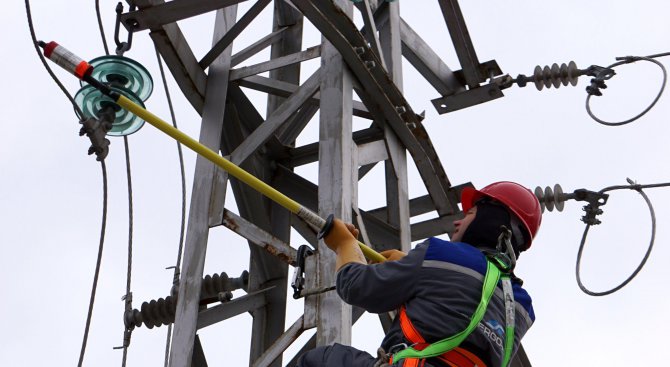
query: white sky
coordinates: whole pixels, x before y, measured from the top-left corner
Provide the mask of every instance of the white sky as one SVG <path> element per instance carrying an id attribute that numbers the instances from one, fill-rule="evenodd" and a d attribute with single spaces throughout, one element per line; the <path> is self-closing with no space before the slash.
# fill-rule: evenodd
<path id="1" fill-rule="evenodd" d="M 89 141 L 78 136 L 79 126 L 69 103 L 47 75 L 31 45 L 23 3 L 8 2 L 0 31 L 5 49 L 0 64 L 5 73 L 2 97 L 4 143 L 0 147 L 0 223 L 1 263 L 0 366 L 74 365 L 78 360 L 98 245 L 102 200 L 100 164 L 86 154 Z M 601 126 L 589 118 L 584 109 L 586 77 L 577 86 L 538 92 L 532 87 L 507 89 L 505 98 L 448 115 L 437 115 L 429 101 L 439 95 L 406 64 L 405 94 L 416 112 L 427 110 L 426 126 L 452 183 L 472 182 L 479 187 L 496 180 L 510 179 L 531 187 L 561 184 L 566 192 L 583 187 L 593 190 L 624 183 L 627 176 L 644 184 L 670 181 L 665 164 L 670 148 L 667 143 L 670 103 L 666 94 L 643 119 L 619 128 Z M 595 299 L 580 292 L 574 277 L 576 255 L 583 229 L 581 203 L 567 202 L 564 213 L 548 212 L 532 249 L 521 258 L 518 270 L 533 298 L 538 321 L 523 341 L 533 366 L 612 366 L 645 365 L 663 361 L 670 300 L 664 291 L 670 272 L 667 267 L 670 214 L 668 189 L 647 190 L 655 206 L 658 224 L 656 246 L 646 267 L 630 285 L 614 295 Z M 480 61 L 495 59 L 505 73 L 530 75 L 536 65 L 576 61 L 579 67 L 613 64 L 615 56 L 652 54 L 668 51 L 670 30 L 667 16 L 670 5 L 663 1 L 524 1 L 461 1 L 462 9 Z M 134 206 L 133 289 L 136 309 L 143 302 L 168 295 L 173 271 L 163 269 L 174 264 L 179 236 L 181 194 L 176 144 L 149 125 L 130 137 Z M 128 232 L 126 180 L 122 139 L 113 138 L 107 163 L 109 175 L 109 206 L 104 258 L 86 357 L 86 365 L 120 366 L 122 353 L 111 348 L 121 344 Z M 643 255 L 651 233 L 649 214 L 642 199 L 631 191 L 616 191 L 604 207 L 603 224 L 592 229 L 582 263 L 584 283 L 596 290 L 611 289 L 631 273 Z M 56 41 L 88 60 L 103 54 L 92 1 L 32 1 L 37 38 Z M 619 67 L 604 96 L 594 101 L 594 111 L 607 120 L 622 120 L 639 112 L 652 100 L 662 81 L 659 69 L 648 62 Z M 247 365 L 250 316 L 241 316 L 202 330 L 201 335 L 209 365 Z M 403 17 L 438 52 L 452 69 L 460 69 L 436 2 L 399 0 Z M 235 277 L 248 266 L 247 242 L 220 227 L 211 231 L 205 273 L 225 272 Z M 134 331 L 127 366 L 162 366 L 166 327 L 150 330 L 143 327 Z M 170 118 L 152 45 L 146 31 L 136 35 L 132 49 L 127 55 L 150 69 L 156 85 L 146 107 L 166 120 Z M 208 50 L 214 21 L 211 14 L 179 23 L 198 58 Z M 367 315 L 354 328 L 353 346 L 373 352 L 383 336 L 374 316 Z M 191 136 L 198 136 L 199 118 L 170 78 L 179 126 Z M 376 208 L 384 197 L 375 189 L 383 179 L 378 169 L 360 185 L 361 208 Z M 236 44 L 237 51 L 270 31 L 268 12 Z M 102 0 L 101 4 L 108 40 L 112 40 L 115 1 Z M 61 70 L 55 70 L 72 95 L 79 89 L 78 81 Z M 412 198 L 425 192 L 415 169 L 410 168 Z M 302 313 L 302 302 L 289 300 L 288 326 Z M 194 153 L 186 152 L 188 194 L 194 165 Z M 308 26 L 304 47 L 315 45 L 321 37 Z M 311 142 L 316 130 L 313 123 L 299 143 Z M 317 176 L 311 167 L 300 171 L 307 177 Z M 239 15 L 250 6 L 249 2 L 240 6 Z M 227 207 L 236 211 L 230 194 Z M 262 95 L 250 93 L 261 105 Z M 369 122 L 355 121 L 356 129 Z M 296 237 L 294 248 L 304 242 Z M 268 52 L 253 60 L 261 62 Z M 314 69 L 315 61 L 303 68 Z"/>

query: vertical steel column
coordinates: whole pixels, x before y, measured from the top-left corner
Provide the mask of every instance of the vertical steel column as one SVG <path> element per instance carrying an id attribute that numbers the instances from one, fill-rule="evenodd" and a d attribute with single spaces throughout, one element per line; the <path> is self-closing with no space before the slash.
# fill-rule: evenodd
<path id="1" fill-rule="evenodd" d="M 406 149 L 392 129 L 387 125 L 384 129 L 385 139 L 390 158 L 385 163 L 386 176 L 387 214 L 389 223 L 398 228 L 399 234 L 399 241 L 398 246 L 401 250 L 407 252 L 411 247 L 410 213 L 409 204 Z M 402 46 L 401 42 L 399 1 L 389 3 L 385 10 L 388 14 L 388 20 L 380 30 L 381 45 L 387 69 L 394 82 L 402 92 L 403 86 L 402 63 Z"/>
<path id="2" fill-rule="evenodd" d="M 183 263 L 180 280 L 179 292 L 170 357 L 170 367 L 187 367 L 191 365 L 199 307 L 200 292 L 209 230 L 209 213 L 214 177 L 218 168 L 199 155 L 196 162 Z M 210 65 L 202 118 L 202 123 L 199 141 L 210 148 L 218 151 L 220 146 L 224 112 L 230 66 L 231 46 Z M 214 34 L 214 45 L 236 21 L 237 4 L 217 11 Z"/>
<path id="3" fill-rule="evenodd" d="M 319 214 L 325 216 L 331 214 L 350 222 L 351 218 L 354 187 L 357 183 L 356 166 L 351 160 L 355 157 L 352 136 L 352 101 L 353 93 L 351 77 L 341 56 L 334 46 L 323 37 L 321 59 L 321 75 L 319 153 Z M 334 291 L 318 295 L 316 346 L 328 345 L 336 342 L 349 345 L 351 340 L 351 307 L 342 301 Z M 328 249 L 323 241 L 318 242 L 317 272 L 320 286 L 329 286 L 335 283 L 335 257 L 333 252 Z M 351 0 L 335 0 L 336 4 L 348 15 L 352 17 L 353 7 Z"/>

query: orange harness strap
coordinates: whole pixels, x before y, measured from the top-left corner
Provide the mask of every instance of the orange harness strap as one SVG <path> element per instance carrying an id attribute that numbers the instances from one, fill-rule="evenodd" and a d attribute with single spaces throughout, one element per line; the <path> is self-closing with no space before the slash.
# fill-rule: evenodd
<path id="1" fill-rule="evenodd" d="M 435 357 L 452 367 L 486 367 L 486 364 L 478 357 L 474 354 L 462 348 L 458 347 L 439 356 Z M 400 326 L 404 336 L 409 342 L 413 344 L 413 349 L 422 350 L 429 346 L 429 345 L 413 325 L 406 312 L 404 304 L 400 310 Z M 421 367 L 425 364 L 425 360 L 421 360 L 416 358 L 406 358 L 403 362 L 402 367 Z"/>

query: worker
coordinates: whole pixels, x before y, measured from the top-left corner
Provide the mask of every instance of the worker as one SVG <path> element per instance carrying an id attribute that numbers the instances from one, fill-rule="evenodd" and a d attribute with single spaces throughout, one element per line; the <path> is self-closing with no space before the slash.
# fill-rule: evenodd
<path id="1" fill-rule="evenodd" d="M 357 244 L 358 231 L 354 226 L 336 219 L 324 239 L 327 246 L 336 253 L 337 292 L 344 301 L 373 313 L 382 313 L 399 310 L 379 349 L 377 356 L 340 344 L 318 347 L 301 356 L 298 362 L 298 367 L 340 367 L 417 366 L 498 367 L 509 363 L 512 355 L 517 351 L 520 341 L 535 319 L 530 296 L 522 287 L 522 281 L 513 275 L 513 263 L 519 254 L 530 247 L 541 223 L 541 208 L 535 195 L 523 186 L 512 182 L 496 182 L 480 190 L 468 187 L 462 190 L 461 200 L 464 217 L 454 222 L 455 229 L 450 237 L 451 242 L 431 237 L 407 253 L 395 250 L 381 252 L 389 260 L 376 264 L 367 264 Z M 483 301 L 483 284 L 489 265 L 495 262 L 508 276 L 510 287 L 502 287 L 496 278 L 489 288 L 489 294 L 493 294 L 479 316 L 481 321 L 473 321 L 475 310 Z M 459 334 L 462 341 L 445 351 L 434 351 L 445 345 L 444 340 Z M 421 350 L 433 352 L 434 356 L 425 358 L 400 356 L 410 349 L 421 354 Z M 510 330 L 510 317 L 506 317 L 506 310 L 515 316 Z"/>

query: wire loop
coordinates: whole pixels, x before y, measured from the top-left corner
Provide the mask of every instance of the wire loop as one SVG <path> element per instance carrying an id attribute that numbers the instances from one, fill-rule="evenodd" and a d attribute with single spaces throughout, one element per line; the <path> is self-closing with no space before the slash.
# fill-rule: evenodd
<path id="1" fill-rule="evenodd" d="M 653 57 L 664 56 L 664 54 L 660 54 L 647 57 L 636 56 L 618 57 L 617 60 L 621 60 L 605 68 L 605 70 L 611 69 L 620 65 L 632 63 L 638 61 L 646 61 L 654 63 L 661 68 L 663 75 L 663 81 L 660 90 L 652 102 L 640 113 L 633 117 L 623 121 L 617 122 L 607 122 L 595 116 L 591 110 L 590 103 L 590 99 L 594 94 L 598 96 L 601 95 L 598 88 L 607 88 L 604 84 L 604 80 L 601 80 L 597 77 L 592 80 L 592 86 L 587 88 L 588 94 L 586 100 L 586 109 L 589 116 L 598 123 L 608 126 L 621 126 L 637 120 L 651 110 L 660 98 L 664 91 L 667 80 L 667 72 L 662 63 L 652 58 Z"/>
<path id="2" fill-rule="evenodd" d="M 621 185 L 608 187 L 599 192 L 602 193 L 609 191 L 624 189 L 629 189 L 637 191 L 644 199 L 649 209 L 652 223 L 652 229 L 650 242 L 646 252 L 642 260 L 632 274 L 625 279 L 622 283 L 611 289 L 598 292 L 590 290 L 582 283 L 581 276 L 581 260 L 588 232 L 592 224 L 587 223 L 583 234 L 577 256 L 576 267 L 576 278 L 579 288 L 585 293 L 592 296 L 603 296 L 611 294 L 621 289 L 633 280 L 645 265 L 652 251 L 655 239 L 656 229 L 656 218 L 652 203 L 646 194 L 641 189 L 648 188 L 670 186 L 670 183 L 646 185 L 640 185 L 629 180 L 630 185 Z"/>

